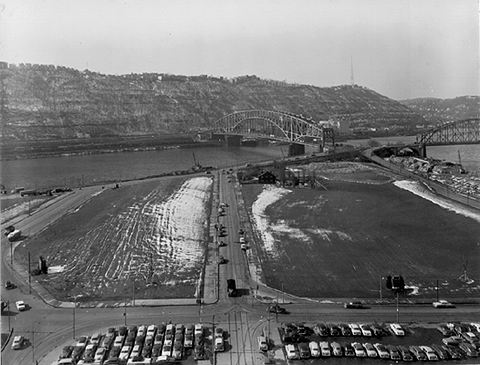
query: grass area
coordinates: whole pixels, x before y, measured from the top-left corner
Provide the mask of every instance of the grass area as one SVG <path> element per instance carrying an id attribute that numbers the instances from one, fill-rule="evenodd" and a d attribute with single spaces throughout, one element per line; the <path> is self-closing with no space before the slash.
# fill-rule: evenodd
<path id="1" fill-rule="evenodd" d="M 41 255 L 46 259 L 49 266 L 64 267 L 58 273 L 34 277 L 51 293 L 59 300 L 70 300 L 72 295 L 81 294 L 79 301 L 132 299 L 134 289 L 136 299 L 194 297 L 197 279 L 203 269 L 203 258 L 198 262 L 187 257 L 184 262 L 178 262 L 178 248 L 188 237 L 181 237 L 182 242 L 176 241 L 174 228 L 165 221 L 170 216 L 161 209 L 161 204 L 187 179 L 178 177 L 173 179 L 155 180 L 124 186 L 119 189 L 107 189 L 74 212 L 63 217 L 46 230 L 22 243 L 15 251 L 16 260 L 28 267 L 28 251 L 32 260 L 32 269 L 37 266 L 36 262 Z M 170 210 L 180 209 L 172 205 Z"/>
<path id="2" fill-rule="evenodd" d="M 270 227 L 275 240 L 275 256 L 260 248 L 260 258 L 267 285 L 281 289 L 282 281 L 286 291 L 295 295 L 322 298 L 379 298 L 380 278 L 390 275 L 403 275 L 407 284 L 416 287 L 415 294 L 409 294 L 411 298 L 435 297 L 436 280 L 440 280 L 440 297 L 460 298 L 479 297 L 480 264 L 478 266 L 480 227 L 477 221 L 444 209 L 409 192 L 396 187 L 392 184 L 370 184 L 327 180 L 324 184 L 328 190 L 312 189 L 296 189 L 268 207 L 266 213 L 270 220 Z M 260 186 L 246 185 L 242 188 L 246 203 L 249 208 L 259 192 Z M 458 279 L 463 272 L 463 262 L 469 257 L 468 276 L 475 279 L 475 283 L 468 285 Z M 365 171 L 356 172 L 350 171 L 347 177 L 353 181 L 365 178 Z M 383 298 L 393 298 L 393 294 L 383 284 Z"/>

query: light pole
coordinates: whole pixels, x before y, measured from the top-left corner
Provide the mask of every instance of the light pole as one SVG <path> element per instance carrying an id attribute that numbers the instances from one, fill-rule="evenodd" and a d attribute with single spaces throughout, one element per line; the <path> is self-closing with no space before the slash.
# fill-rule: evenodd
<path id="1" fill-rule="evenodd" d="M 73 316 L 73 325 L 72 327 L 73 339 L 75 339 L 75 325 L 76 309 L 76 300 L 77 296 L 72 297 L 74 298 Z"/>
<path id="2" fill-rule="evenodd" d="M 397 290 L 396 303 L 396 307 L 397 319 L 397 323 L 399 323 L 399 293 Z"/>

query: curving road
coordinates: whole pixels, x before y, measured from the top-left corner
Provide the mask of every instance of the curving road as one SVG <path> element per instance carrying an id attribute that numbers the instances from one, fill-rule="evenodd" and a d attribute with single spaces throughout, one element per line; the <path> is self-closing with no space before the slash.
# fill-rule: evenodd
<path id="1" fill-rule="evenodd" d="M 170 306 L 150 307 L 81 308 L 55 308 L 49 305 L 33 290 L 31 295 L 27 277 L 18 272 L 13 272 L 10 266 L 10 245 L 2 234 L 2 281 L 11 280 L 19 286 L 16 290 L 2 290 L 2 297 L 12 303 L 22 298 L 30 306 L 26 312 L 18 312 L 13 305 L 2 316 L 2 333 L 6 333 L 13 327 L 13 335 L 24 335 L 29 341 L 21 351 L 10 350 L 11 340 L 2 354 L 2 363 L 20 365 L 36 363 L 47 365 L 54 364 L 62 346 L 73 343 L 73 337 L 104 331 L 111 326 L 158 323 L 170 321 L 174 323 L 203 323 L 207 326 L 221 327 L 225 332 L 227 351 L 214 355 L 214 364 L 238 364 L 247 365 L 260 364 L 263 356 L 257 349 L 256 336 L 269 328 L 273 339 L 280 321 L 329 322 L 394 322 L 399 317 L 401 323 L 435 323 L 449 321 L 477 321 L 480 316 L 480 308 L 472 306 L 463 306 L 453 309 L 434 309 L 429 306 L 416 306 L 400 307 L 398 314 L 395 306 L 378 306 L 365 310 L 348 310 L 337 304 L 326 304 L 287 296 L 289 315 L 269 316 L 265 310 L 267 305 L 255 299 L 252 290 L 256 286 L 249 273 L 246 255 L 240 248 L 238 232 L 240 227 L 247 228 L 247 222 L 243 221 L 239 209 L 235 186 L 236 182 L 231 175 L 218 172 L 219 201 L 228 204 L 225 215 L 217 218 L 226 228 L 225 247 L 217 247 L 219 253 L 230 261 L 224 265 L 219 265 L 218 278 L 218 301 L 210 305 L 178 306 L 173 302 Z M 74 209 L 102 190 L 100 186 L 82 189 L 55 199 L 52 203 L 15 224 L 25 235 L 33 235 L 46 227 L 67 212 Z M 235 279 L 241 295 L 236 298 L 228 297 L 226 290 L 226 279 Z M 260 286 L 262 296 L 275 297 L 276 291 Z M 189 364 L 194 362 L 189 358 L 183 362 Z M 212 212 L 217 213 L 217 206 L 213 206 Z"/>

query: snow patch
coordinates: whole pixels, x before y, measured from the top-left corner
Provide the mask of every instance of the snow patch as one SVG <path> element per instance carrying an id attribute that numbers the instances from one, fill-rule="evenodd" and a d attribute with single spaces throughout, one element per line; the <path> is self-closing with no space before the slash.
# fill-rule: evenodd
<path id="1" fill-rule="evenodd" d="M 477 212 L 464 207 L 451 201 L 442 198 L 436 195 L 431 192 L 420 183 L 416 181 L 403 180 L 399 181 L 395 181 L 394 185 L 400 188 L 411 192 L 412 193 L 430 201 L 440 206 L 445 209 L 452 211 L 480 222 L 480 213 Z"/>

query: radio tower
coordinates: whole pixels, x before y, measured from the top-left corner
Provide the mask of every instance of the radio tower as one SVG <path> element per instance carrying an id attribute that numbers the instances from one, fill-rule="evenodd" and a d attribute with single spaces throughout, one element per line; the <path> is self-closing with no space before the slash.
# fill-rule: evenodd
<path id="1" fill-rule="evenodd" d="M 350 82 L 351 86 L 354 86 L 355 82 L 354 84 L 354 78 L 353 63 L 353 57 L 351 57 L 351 71 Z"/>

